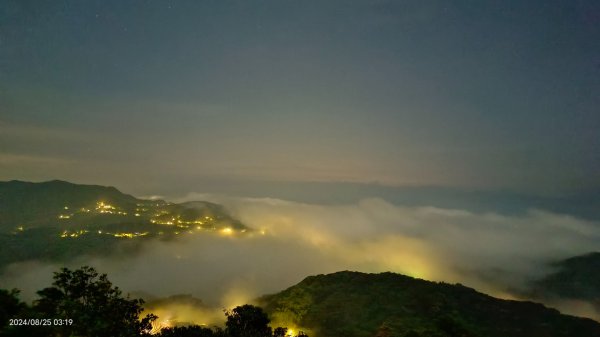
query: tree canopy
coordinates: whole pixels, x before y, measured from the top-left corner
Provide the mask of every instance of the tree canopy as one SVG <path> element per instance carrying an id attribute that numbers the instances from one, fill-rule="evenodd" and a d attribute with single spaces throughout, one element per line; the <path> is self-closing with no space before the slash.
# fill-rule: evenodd
<path id="1" fill-rule="evenodd" d="M 100 274 L 93 268 L 85 266 L 74 271 L 64 268 L 54 274 L 53 286 L 37 292 L 40 297 L 34 304 L 34 310 L 48 317 L 74 320 L 72 325 L 67 324 L 60 327 L 67 336 L 73 335 L 95 337 L 113 336 L 118 337 L 139 336 L 144 334 L 151 329 L 151 323 L 156 317 L 152 315 L 148 315 L 142 319 L 138 319 L 143 310 L 143 299 L 132 299 L 122 296 L 122 292 L 109 281 L 106 274 Z"/>
<path id="2" fill-rule="evenodd" d="M 18 299 L 18 290 L 0 290 L 0 336 L 77 337 L 129 337 L 149 336 L 153 322 L 157 317 L 152 314 L 141 317 L 144 301 L 140 299 L 133 299 L 123 295 L 121 290 L 110 282 L 106 274 L 100 274 L 92 267 L 85 266 L 75 270 L 64 268 L 54 274 L 52 285 L 37 292 L 39 297 L 30 308 Z M 196 326 L 178 326 L 162 329 L 155 337 L 280 337 L 289 336 L 287 328 L 276 327 L 274 334 L 267 314 L 259 307 L 246 304 L 225 312 L 227 318 L 225 329 Z M 37 323 L 20 325 L 9 325 L 9 319 L 31 319 Z"/>
<path id="3" fill-rule="evenodd" d="M 9 319 L 14 317 L 20 313 L 26 308 L 25 304 L 21 302 L 18 298 L 19 291 L 15 289 L 10 291 L 2 289 L 0 289 L 0 329 L 4 329 L 9 323 Z"/>
<path id="4" fill-rule="evenodd" d="M 227 319 L 225 332 L 231 337 L 272 337 L 272 330 L 269 326 L 270 321 L 268 317 L 261 308 L 248 304 L 240 306 L 226 312 Z"/>

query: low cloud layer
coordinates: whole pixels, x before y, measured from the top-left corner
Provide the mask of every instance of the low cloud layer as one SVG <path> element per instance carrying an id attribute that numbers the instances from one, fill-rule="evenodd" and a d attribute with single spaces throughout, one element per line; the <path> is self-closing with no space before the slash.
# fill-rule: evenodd
<path id="1" fill-rule="evenodd" d="M 552 271 L 545 266 L 550 262 L 600 249 L 600 224 L 572 217 L 535 210 L 516 216 L 509 216 L 492 213 L 479 214 L 466 211 L 423 207 L 404 207 L 391 204 L 381 199 L 365 199 L 355 204 L 331 206 L 305 204 L 273 199 L 222 198 L 204 195 L 191 195 L 188 199 L 202 199 L 222 203 L 231 213 L 256 231 L 228 236 L 211 233 L 191 234 L 175 242 L 149 242 L 138 255 L 125 257 L 118 260 L 103 258 L 79 258 L 72 266 L 88 264 L 109 275 L 110 280 L 126 291 L 161 297 L 177 294 L 191 294 L 213 307 L 228 308 L 247 302 L 260 295 L 279 291 L 298 282 L 308 275 L 346 270 L 369 272 L 391 271 L 436 281 L 459 282 L 490 294 L 507 298 L 516 297 L 514 289 L 524 290 L 528 282 Z M 32 262 L 13 265 L 0 278 L 1 286 L 22 288 L 26 298 L 33 298 L 33 291 L 49 285 L 52 272 L 60 267 Z M 565 307 L 560 309 L 590 316 L 595 315 L 579 306 L 571 309 Z"/>

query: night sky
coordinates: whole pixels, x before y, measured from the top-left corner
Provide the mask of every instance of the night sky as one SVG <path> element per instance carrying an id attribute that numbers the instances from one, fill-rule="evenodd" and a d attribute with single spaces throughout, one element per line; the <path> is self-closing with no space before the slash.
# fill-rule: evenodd
<path id="1" fill-rule="evenodd" d="M 5 0 L 0 3 L 0 180 L 62 180 L 113 185 L 130 192 L 162 191 L 177 182 L 182 192 L 202 191 L 205 184 L 261 183 L 344 182 L 400 186 L 439 186 L 520 191 L 530 193 L 562 193 L 600 187 L 600 1 L 352 1 L 39 1 Z"/>

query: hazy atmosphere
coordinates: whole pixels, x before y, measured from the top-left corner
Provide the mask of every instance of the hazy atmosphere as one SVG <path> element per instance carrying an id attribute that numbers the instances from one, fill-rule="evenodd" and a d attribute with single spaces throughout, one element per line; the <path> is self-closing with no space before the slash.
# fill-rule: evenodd
<path id="1" fill-rule="evenodd" d="M 191 293 L 215 304 L 232 288 L 243 288 L 247 299 L 278 290 L 300 280 L 307 275 L 348 269 L 372 272 L 393 271 L 425 279 L 464 283 L 501 296 L 509 296 L 512 290 L 524 290 L 528 282 L 549 272 L 545 263 L 599 249 L 600 227 L 598 223 L 536 210 L 521 216 L 504 216 L 492 213 L 478 215 L 467 211 L 442 209 L 430 207 L 407 207 L 395 206 L 380 199 L 366 199 L 357 204 L 338 206 L 325 206 L 295 203 L 274 199 L 236 199 L 217 199 L 242 221 L 261 232 L 253 237 L 201 236 L 185 239 L 181 242 L 148 243 L 140 254 L 127 259 L 82 259 L 72 264 L 91 263 L 111 273 L 129 291 L 145 291 L 155 295 Z M 1 280 L 23 288 L 24 282 L 38 282 L 36 289 L 47 283 L 56 266 L 44 268 L 26 263 L 9 269 L 9 277 Z M 31 274 L 23 276 L 23 268 L 36 270 Z M 203 195 L 196 199 L 213 200 L 210 196 Z"/>
<path id="2" fill-rule="evenodd" d="M 77 184 L 113 186 L 139 200 L 91 198 L 82 203 L 62 201 L 60 194 L 39 194 L 57 200 L 49 219 L 16 216 L 0 206 L 0 227 L 7 240 L 47 223 L 65 241 L 107 232 L 105 213 L 140 219 L 174 228 L 177 239 L 162 240 L 159 232 L 108 232 L 118 238 L 148 235 L 132 253 L 121 253 L 121 242 L 105 249 L 113 255 L 84 251 L 65 259 L 24 254 L 0 267 L 0 288 L 20 288 L 22 300 L 31 302 L 61 266 L 93 265 L 126 292 L 152 300 L 184 293 L 202 300 L 207 308 L 155 306 L 157 311 L 179 310 L 178 319 L 198 324 L 223 324 L 221 309 L 255 301 L 258 297 L 282 291 L 309 276 L 347 270 L 374 273 L 389 271 L 427 280 L 461 284 L 502 299 L 539 300 L 566 313 L 600 320 L 599 298 L 542 294 L 537 282 L 560 270 L 560 261 L 600 250 L 600 3 L 592 1 L 285 1 L 7 1 L 0 3 L 0 182 L 61 180 Z M 188 222 L 167 207 L 189 207 L 190 201 L 206 201 L 223 206 L 225 225 L 213 213 Z M 0 203 L 24 196 L 0 191 Z M 328 337 L 316 327 L 311 337 Z M 45 202 L 33 197 L 31 209 Z"/>
<path id="3" fill-rule="evenodd" d="M 203 184 L 234 184 L 240 181 L 308 181 L 377 183 L 385 185 L 426 185 L 508 189 L 540 193 L 569 191 L 600 186 L 599 90 L 600 86 L 598 6 L 594 1 L 485 1 L 257 1 L 63 1 L 59 2 L 5 1 L 0 12 L 0 142 L 0 179 L 56 180 L 116 185 L 131 193 L 159 193 L 175 184 L 181 193 L 202 190 Z"/>

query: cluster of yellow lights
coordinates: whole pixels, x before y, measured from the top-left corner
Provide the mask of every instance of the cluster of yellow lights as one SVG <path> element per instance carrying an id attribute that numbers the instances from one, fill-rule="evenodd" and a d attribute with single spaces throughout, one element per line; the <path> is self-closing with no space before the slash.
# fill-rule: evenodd
<path id="1" fill-rule="evenodd" d="M 192 225 L 202 225 L 208 222 L 214 221 L 214 218 L 206 216 L 204 221 L 199 219 L 190 221 L 181 220 L 179 216 L 178 216 L 167 219 L 159 219 L 153 218 L 149 221 L 154 224 L 167 225 L 176 225 L 182 228 L 188 228 Z M 154 215 L 157 217 L 170 214 L 171 213 L 166 212 L 166 213 L 162 212 Z"/>
<path id="2" fill-rule="evenodd" d="M 181 221 L 180 216 L 172 216 L 171 212 L 166 210 L 160 210 L 153 214 L 150 220 L 153 224 L 172 225 L 178 224 L 183 225 L 202 225 L 207 222 L 211 222 L 215 220 L 212 216 L 205 216 L 202 218 L 190 221 L 182 220 Z M 94 211 L 101 214 L 107 214 L 128 215 L 128 213 L 110 204 L 103 201 L 97 201 Z M 138 207 L 135 210 L 134 216 L 139 217 L 143 215 L 144 213 L 149 211 L 149 209 L 141 206 L 164 206 L 170 204 L 160 204 L 137 204 Z M 76 213 L 81 212 L 88 213 L 93 210 L 83 207 L 76 212 L 69 214 L 62 214 L 58 215 L 58 219 L 71 219 Z M 64 206 L 63 210 L 69 210 L 69 206 Z M 171 218 L 167 219 L 160 219 L 166 216 L 171 216 Z"/>
<path id="3" fill-rule="evenodd" d="M 172 225 L 175 224 L 171 221 L 163 221 L 154 219 L 150 219 L 150 222 L 154 224 L 167 225 Z"/>
<path id="4" fill-rule="evenodd" d="M 96 210 L 100 213 L 116 214 L 121 215 L 127 215 L 127 212 L 126 212 L 119 210 L 115 207 L 109 204 L 99 201 L 96 206 Z"/>
<path id="5" fill-rule="evenodd" d="M 228 227 L 221 229 L 220 233 L 221 232 L 224 235 L 232 235 L 234 231 L 233 230 L 232 228 Z"/>
<path id="6" fill-rule="evenodd" d="M 74 231 L 73 232 L 66 230 L 64 230 L 60 236 L 62 238 L 68 238 L 66 237 L 76 238 L 89 232 L 88 230 L 84 230 Z"/>
<path id="7" fill-rule="evenodd" d="M 116 207 L 106 203 L 102 201 L 96 203 L 95 211 L 102 214 L 108 214 L 127 215 L 127 212 L 122 211 L 117 209 Z M 78 212 L 88 213 L 92 211 L 88 208 L 82 207 L 77 211 L 73 213 L 69 214 L 59 214 L 57 219 L 69 219 L 73 217 Z M 69 206 L 64 206 L 63 209 L 65 210 L 69 210 Z M 137 213 L 136 216 L 140 216 Z"/>
<path id="8" fill-rule="evenodd" d="M 149 234 L 149 232 L 136 232 L 132 233 L 124 232 L 112 233 L 108 232 L 104 232 L 98 229 L 97 234 L 101 234 L 113 236 L 119 238 L 129 238 L 140 237 L 145 236 Z M 64 238 L 76 238 L 89 232 L 88 230 L 82 230 L 74 231 L 64 230 L 59 237 Z"/>
<path id="9" fill-rule="evenodd" d="M 208 215 L 194 220 L 182 220 L 179 215 L 175 215 L 166 210 L 160 210 L 153 214 L 149 221 L 154 224 L 177 226 L 180 230 L 173 232 L 176 235 L 184 233 L 194 234 L 194 229 L 198 231 L 207 230 L 216 230 L 215 226 L 209 223 L 216 221 L 213 217 Z M 111 214 L 125 215 L 129 214 L 114 206 L 103 201 L 98 201 L 93 212 L 104 214 Z M 149 235 L 149 232 L 132 232 L 121 232 L 113 233 L 97 230 L 97 234 L 101 234 L 113 236 L 119 238 L 132 238 Z M 88 230 L 66 230 L 59 236 L 63 238 L 76 238 L 88 232 Z M 145 212 L 150 210 L 142 206 L 164 206 L 170 204 L 160 204 L 138 204 L 133 215 L 139 217 Z M 58 219 L 69 219 L 76 215 L 76 213 L 83 212 L 88 213 L 93 211 L 84 207 L 70 214 L 59 214 Z M 220 234 L 227 236 L 235 234 L 235 230 L 230 227 L 219 229 Z M 64 210 L 69 210 L 69 206 L 63 206 Z M 161 230 L 158 235 L 164 234 Z M 21 232 L 23 227 L 20 227 Z M 240 231 L 245 232 L 246 230 Z"/>
<path id="10" fill-rule="evenodd" d="M 173 221 L 163 221 L 151 219 L 150 222 L 160 225 L 174 225 Z"/>
<path id="11" fill-rule="evenodd" d="M 18 226 L 16 229 L 18 230 L 16 231 L 22 232 L 26 229 L 22 226 Z"/>
<path id="12" fill-rule="evenodd" d="M 149 234 L 148 232 L 138 233 L 140 232 L 136 232 L 134 233 L 117 233 L 113 234 L 114 237 L 123 238 L 130 238 L 145 236 Z"/>
<path id="13" fill-rule="evenodd" d="M 101 201 L 97 203 L 97 205 L 96 209 L 115 209 L 115 207 L 109 204 L 105 203 Z"/>

